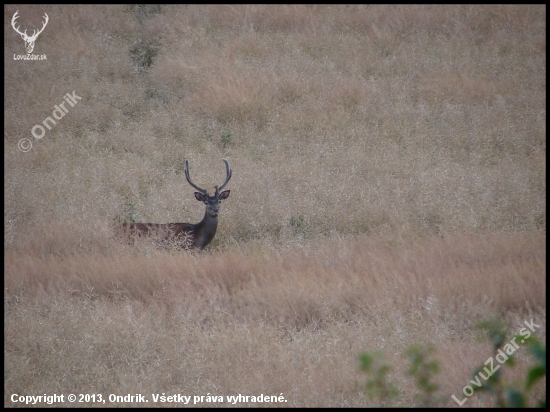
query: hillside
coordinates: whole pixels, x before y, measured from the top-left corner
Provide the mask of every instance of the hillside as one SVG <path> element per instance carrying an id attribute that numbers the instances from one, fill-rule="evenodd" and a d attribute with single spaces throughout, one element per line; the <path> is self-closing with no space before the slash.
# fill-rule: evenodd
<path id="1" fill-rule="evenodd" d="M 364 393 L 365 374 L 359 371 L 358 354 L 367 350 L 383 352 L 401 393 L 399 406 L 416 406 L 414 385 L 400 373 L 407 368 L 401 353 L 415 343 L 432 344 L 441 367 L 439 378 L 441 405 L 452 406 L 476 368 L 491 355 L 490 344 L 477 340 L 476 323 L 499 316 L 515 331 L 528 319 L 542 325 L 535 336 L 546 342 L 546 7 L 542 5 L 363 6 L 213 5 L 165 6 L 5 5 L 4 203 L 5 406 L 15 406 L 9 396 L 63 393 L 144 394 L 153 403 L 152 394 L 232 396 L 284 395 L 284 406 L 376 406 Z M 210 191 L 225 180 L 224 157 L 232 164 L 231 194 L 222 204 L 216 237 L 203 253 L 159 248 L 146 241 L 130 246 L 113 237 L 113 227 L 123 222 L 199 222 L 205 211 L 184 176 L 185 160 L 189 160 L 193 181 Z M 17 10 L 16 26 L 30 34 L 48 20 L 31 53 L 46 58 L 23 60 L 26 44 L 11 24 Z M 521 378 L 532 360 L 524 349 L 509 380 Z M 467 406 L 493 406 L 490 394 L 474 394 Z M 545 395 L 544 384 L 534 389 L 533 399 Z M 105 406 L 141 404 L 106 401 Z"/>

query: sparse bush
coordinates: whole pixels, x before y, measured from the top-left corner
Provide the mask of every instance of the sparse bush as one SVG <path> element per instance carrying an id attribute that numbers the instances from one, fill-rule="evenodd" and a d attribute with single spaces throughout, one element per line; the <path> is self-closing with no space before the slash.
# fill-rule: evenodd
<path id="1" fill-rule="evenodd" d="M 124 222 L 128 221 L 133 223 L 138 222 L 141 220 L 137 214 L 137 205 L 133 202 L 129 202 L 126 207 L 125 214 L 125 216 L 123 220 Z"/>
<path id="2" fill-rule="evenodd" d="M 222 147 L 225 149 L 230 145 L 232 144 L 233 140 L 233 135 L 229 129 L 223 128 L 222 127 L 221 138 Z"/>
<path id="3" fill-rule="evenodd" d="M 499 318 L 482 321 L 477 325 L 478 329 L 484 331 L 493 348 L 493 358 L 503 353 L 501 349 L 509 342 L 517 342 L 529 347 L 529 350 L 536 360 L 536 364 L 528 369 L 525 377 L 524 382 L 506 383 L 503 378 L 503 369 L 512 367 L 516 364 L 516 360 L 512 354 L 506 354 L 506 360 L 502 365 L 498 365 L 498 370 L 494 373 L 488 373 L 489 377 L 477 391 L 491 393 L 494 397 L 496 407 L 507 407 L 524 408 L 529 406 L 534 407 L 545 407 L 546 403 L 546 397 L 535 401 L 533 405 L 528 405 L 529 393 L 535 383 L 546 376 L 546 346 L 541 344 L 529 331 L 528 336 L 522 335 L 517 335 L 510 339 L 508 332 L 508 325 Z M 487 368 L 484 364 L 477 368 L 472 376 L 476 377 L 483 369 L 487 373 Z"/>
<path id="4" fill-rule="evenodd" d="M 407 372 L 409 376 L 414 377 L 417 388 L 421 391 L 417 401 L 419 407 L 434 407 L 438 405 L 438 401 L 434 396 L 439 387 L 434 381 L 439 370 L 439 365 L 436 361 L 429 359 L 434 350 L 432 347 L 427 347 L 420 345 L 413 345 L 407 349 L 406 354 L 410 362 L 410 366 Z"/>
<path id="5" fill-rule="evenodd" d="M 538 381 L 546 376 L 546 348 L 532 335 L 527 336 L 523 335 L 509 339 L 507 324 L 500 318 L 494 318 L 478 323 L 477 328 L 485 331 L 487 337 L 494 349 L 492 360 L 498 355 L 505 343 L 523 337 L 520 341 L 529 346 L 529 350 L 535 356 L 536 364 L 527 370 L 524 382 L 517 382 L 513 384 L 508 384 L 503 381 L 503 370 L 500 366 L 509 367 L 514 366 L 515 362 L 514 358 L 510 353 L 506 358 L 505 363 L 495 368 L 491 362 L 488 371 L 486 362 L 474 371 L 473 377 L 478 379 L 480 384 L 474 388 L 475 392 L 487 392 L 494 396 L 495 407 L 528 407 L 528 392 L 534 385 Z M 434 348 L 416 344 L 409 347 L 405 352 L 410 362 L 407 374 L 413 378 L 420 393 L 416 395 L 416 407 L 437 407 L 446 405 L 446 398 L 435 396 L 440 386 L 434 382 L 439 371 L 439 363 L 429 358 Z M 391 367 L 382 363 L 383 354 L 361 353 L 359 357 L 360 370 L 374 376 L 367 381 L 365 386 L 367 395 L 373 399 L 378 399 L 381 406 L 395 406 L 400 405 L 399 390 L 387 377 Z M 545 397 L 536 401 L 534 406 L 545 407 L 546 401 Z M 485 371 L 484 380 L 479 379 L 480 371 Z M 374 363 L 380 364 L 375 368 Z"/>
<path id="6" fill-rule="evenodd" d="M 362 371 L 373 375 L 373 378 L 367 381 L 365 385 L 366 392 L 369 397 L 380 399 L 380 406 L 390 406 L 398 395 L 399 391 L 397 387 L 389 381 L 387 376 L 391 369 L 389 365 L 381 363 L 382 361 L 382 356 L 378 354 L 365 353 L 359 355 L 360 367 Z"/>
<path id="7" fill-rule="evenodd" d="M 290 221 L 289 220 L 290 225 L 294 230 L 296 234 L 304 235 L 305 233 L 305 228 L 306 226 L 303 215 L 298 215 L 297 217 L 293 216 L 291 216 Z"/>
<path id="8" fill-rule="evenodd" d="M 158 53 L 158 49 L 154 46 L 146 42 L 142 39 L 138 39 L 135 43 L 130 50 L 130 54 L 135 65 L 140 72 L 151 68 Z"/>
<path id="9" fill-rule="evenodd" d="M 152 17 L 153 15 L 161 13 L 161 5 L 157 4 L 132 4 L 128 6 L 128 10 L 134 13 L 138 21 L 142 23 L 146 20 Z"/>

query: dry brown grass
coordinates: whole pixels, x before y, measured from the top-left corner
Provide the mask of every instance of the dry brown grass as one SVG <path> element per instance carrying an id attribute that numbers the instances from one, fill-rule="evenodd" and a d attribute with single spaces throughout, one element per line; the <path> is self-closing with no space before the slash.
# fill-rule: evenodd
<path id="1" fill-rule="evenodd" d="M 366 350 L 382 350 L 399 372 L 405 369 L 400 355 L 413 341 L 434 344 L 442 369 L 441 390 L 451 407 L 450 394 L 458 394 L 469 381 L 471 370 L 490 355 L 490 345 L 476 340 L 473 325 L 491 314 L 505 317 L 516 329 L 526 318 L 544 326 L 536 336 L 545 337 L 545 254 L 543 237 L 505 234 L 426 239 L 418 243 L 398 245 L 364 237 L 316 242 L 296 251 L 271 248 L 204 255 L 145 253 L 136 255 L 120 246 L 102 254 L 81 254 L 65 259 L 34 254 L 7 253 L 5 263 L 5 315 L 6 393 L 56 393 L 85 391 L 103 393 L 177 393 L 199 395 L 284 394 L 289 406 L 375 405 L 364 397 L 361 387 L 366 377 L 357 372 L 357 353 Z M 413 396 L 409 381 L 396 372 L 395 377 L 406 396 Z M 528 363 L 526 350 L 518 355 L 524 363 Z M 489 400 L 482 397 L 474 401 L 486 405 Z"/>
<path id="2" fill-rule="evenodd" d="M 488 346 L 473 339 L 473 324 L 493 314 L 505 317 L 515 328 L 526 318 L 536 317 L 545 341 L 546 125 L 546 7 L 541 5 L 417 6 L 192 5 L 155 7 L 5 5 L 5 202 L 4 211 L 5 287 L 5 397 L 12 393 L 38 394 L 60 392 L 222 394 L 284 394 L 290 406 L 375 405 L 362 394 L 363 375 L 357 371 L 357 353 L 378 348 L 390 358 L 407 406 L 414 404 L 412 386 L 398 372 L 405 368 L 399 353 L 415 341 L 433 342 L 442 366 L 442 393 L 458 395 L 474 368 L 490 354 Z M 211 189 L 225 176 L 221 157 L 229 158 L 233 171 L 230 198 L 223 204 L 217 236 L 204 255 L 155 250 L 145 243 L 129 248 L 112 241 L 112 226 L 123 220 L 157 223 L 199 221 L 204 213 L 183 176 L 184 159 L 190 159 L 194 181 Z M 16 9 L 23 27 L 40 27 L 44 11 L 51 19 L 37 41 L 34 54 L 47 54 L 47 61 L 13 61 L 13 54 L 24 54 L 23 42 L 9 25 Z M 30 134 L 72 90 L 82 99 L 39 141 Z M 32 139 L 33 150 L 22 154 L 16 145 L 22 137 Z M 492 400 L 476 395 L 476 405 L 490 405 Z M 437 299 L 429 311 L 422 307 L 428 297 Z M 518 375 L 528 362 L 522 353 Z"/>

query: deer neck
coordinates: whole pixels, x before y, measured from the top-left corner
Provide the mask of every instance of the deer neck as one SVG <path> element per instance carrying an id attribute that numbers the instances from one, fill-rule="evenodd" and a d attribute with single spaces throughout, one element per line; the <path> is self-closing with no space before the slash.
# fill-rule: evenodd
<path id="1" fill-rule="evenodd" d="M 206 208 L 205 214 L 201 222 L 198 223 L 195 228 L 195 233 L 197 238 L 195 243 L 196 247 L 202 250 L 205 246 L 211 242 L 215 235 L 217 228 L 218 222 L 218 218 L 210 215 Z"/>

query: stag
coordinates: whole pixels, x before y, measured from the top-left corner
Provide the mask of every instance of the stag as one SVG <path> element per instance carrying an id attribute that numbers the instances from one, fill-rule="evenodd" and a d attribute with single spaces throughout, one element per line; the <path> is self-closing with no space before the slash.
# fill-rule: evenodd
<path id="1" fill-rule="evenodd" d="M 189 164 L 187 159 L 185 165 L 185 175 L 188 183 L 198 191 L 194 193 L 196 200 L 203 202 L 206 206 L 205 214 L 202 220 L 198 224 L 184 223 L 172 223 L 164 224 L 142 223 L 124 223 L 119 226 L 119 231 L 128 236 L 137 237 L 153 237 L 162 241 L 180 245 L 183 241 L 184 248 L 193 248 L 200 251 L 213 240 L 216 233 L 221 201 L 227 198 L 230 194 L 230 190 L 221 191 L 228 183 L 232 175 L 232 171 L 227 160 L 223 159 L 226 166 L 226 178 L 224 183 L 220 186 L 215 186 L 215 191 L 214 195 L 210 196 L 205 189 L 202 189 L 191 181 L 189 173 Z"/>
<path id="2" fill-rule="evenodd" d="M 18 11 L 14 14 L 11 22 L 12 26 L 17 33 L 21 35 L 26 44 L 26 49 L 28 54 L 32 53 L 35 45 L 35 42 L 38 36 L 45 28 L 49 20 L 48 16 L 45 12 L 45 20 L 41 29 L 39 30 L 33 30 L 33 35 L 29 36 L 26 34 L 27 30 L 21 32 L 17 26 L 16 28 L 16 20 L 19 16 L 18 17 L 18 12 Z"/>

